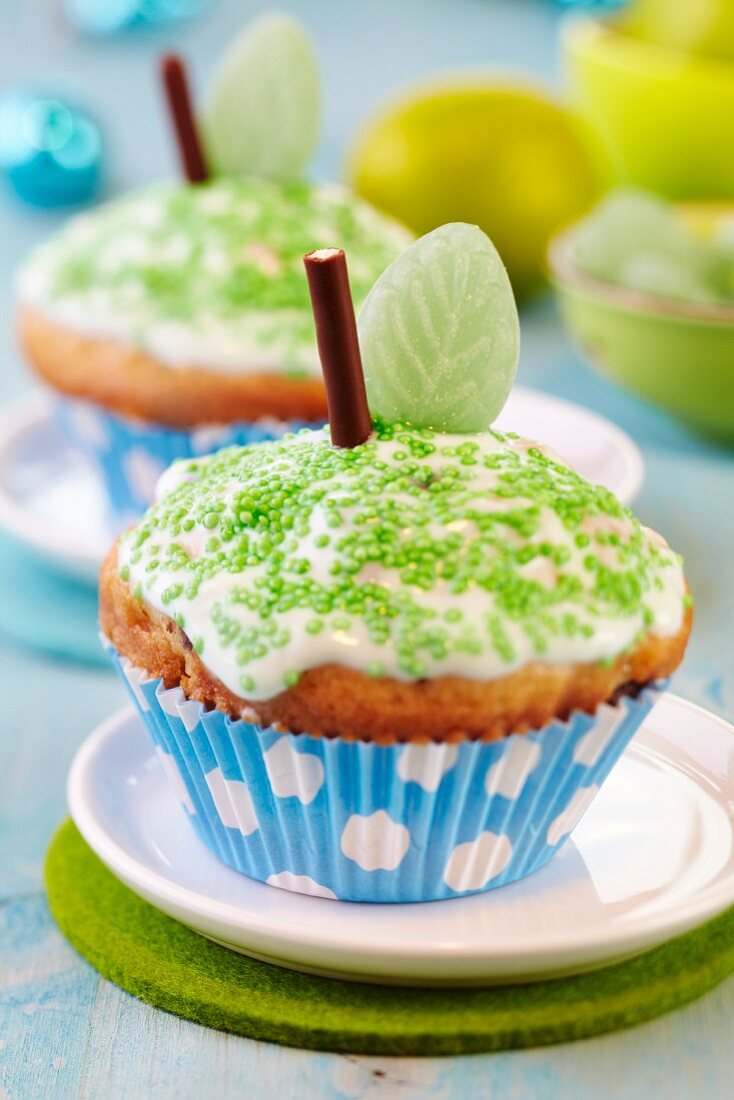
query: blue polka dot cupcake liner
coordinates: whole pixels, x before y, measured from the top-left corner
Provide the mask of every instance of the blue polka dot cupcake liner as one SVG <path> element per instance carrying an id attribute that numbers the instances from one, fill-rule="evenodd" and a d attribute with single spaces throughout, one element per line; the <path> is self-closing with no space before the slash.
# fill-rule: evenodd
<path id="1" fill-rule="evenodd" d="M 271 418 L 249 423 L 236 423 L 225 425 L 206 425 L 190 430 L 178 430 L 116 415 L 93 403 L 77 400 L 57 399 L 54 406 L 56 422 L 65 438 L 84 453 L 99 474 L 106 493 L 111 521 L 117 529 L 138 518 L 152 502 L 158 478 L 174 460 L 198 457 L 231 445 L 245 445 L 273 439 L 308 425 L 301 421 L 281 421 Z"/>
<path id="2" fill-rule="evenodd" d="M 355 902 L 398 903 L 445 899 L 486 891 L 526 877 L 547 863 L 565 843 L 665 686 L 660 682 L 614 705 L 602 705 L 593 716 L 579 711 L 538 731 L 513 735 L 494 743 L 395 744 L 391 745 L 283 733 L 229 717 L 189 699 L 179 687 L 168 689 L 112 650 L 111 657 L 133 699 L 162 766 L 200 840 L 226 865 L 258 881 L 296 892 Z"/>

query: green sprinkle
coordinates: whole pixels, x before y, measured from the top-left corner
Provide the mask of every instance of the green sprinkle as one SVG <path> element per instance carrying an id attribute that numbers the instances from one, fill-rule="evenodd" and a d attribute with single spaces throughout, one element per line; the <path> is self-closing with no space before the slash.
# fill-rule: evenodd
<path id="1" fill-rule="evenodd" d="M 505 631 L 502 623 L 499 617 L 495 615 L 490 615 L 487 620 L 487 625 L 490 638 L 493 646 L 503 660 L 510 664 L 515 658 L 515 649 Z"/>
<path id="2" fill-rule="evenodd" d="M 251 666 L 277 652 L 287 667 L 306 636 L 339 635 L 347 659 L 355 638 L 366 637 L 379 654 L 367 669 L 369 675 L 398 674 L 412 680 L 440 673 L 442 665 L 458 655 L 481 670 L 489 659 L 509 667 L 527 652 L 553 659 L 554 645 L 594 638 L 599 621 L 623 622 L 626 640 L 655 626 L 650 596 L 668 582 L 679 558 L 652 543 L 634 517 L 604 488 L 588 484 L 570 468 L 495 431 L 450 444 L 433 432 L 377 421 L 372 439 L 350 450 L 332 447 L 327 432 L 299 433 L 270 443 L 227 449 L 188 464 L 188 479 L 150 509 L 137 526 L 123 535 L 120 560 L 136 595 L 155 593 L 178 623 L 190 619 L 198 640 L 211 634 L 248 678 Z M 232 579 L 221 587 L 204 623 L 190 604 L 219 576 Z M 179 533 L 184 529 L 202 533 L 202 551 L 190 555 Z M 292 687 L 299 675 L 289 670 L 282 681 Z M 206 656 L 216 663 L 216 652 L 209 641 Z M 329 549 L 323 562 L 312 549 Z"/>
<path id="3" fill-rule="evenodd" d="M 176 582 L 165 589 L 162 594 L 162 600 L 165 605 L 177 598 L 183 593 L 184 587 L 183 583 Z"/>
<path id="4" fill-rule="evenodd" d="M 156 324 L 180 322 L 192 328 L 214 322 L 232 341 L 276 349 L 288 372 L 301 377 L 314 361 L 315 334 L 307 284 L 302 267 L 302 255 L 321 241 L 338 241 L 350 257 L 350 283 L 356 306 L 363 301 L 378 275 L 394 260 L 410 239 L 407 233 L 346 190 L 297 182 L 282 184 L 250 177 L 218 177 L 194 188 L 179 184 L 160 184 L 113 201 L 81 219 L 72 219 L 56 237 L 35 252 L 28 264 L 30 272 L 40 274 L 51 302 L 70 301 L 94 314 L 127 317 L 130 337 L 139 348 L 148 346 Z"/>

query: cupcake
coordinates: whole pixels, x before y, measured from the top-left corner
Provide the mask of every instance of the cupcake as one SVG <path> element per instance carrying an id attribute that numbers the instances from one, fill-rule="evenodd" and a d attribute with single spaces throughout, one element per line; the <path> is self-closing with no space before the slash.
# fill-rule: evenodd
<path id="1" fill-rule="evenodd" d="M 197 834 L 222 861 L 253 878 L 291 890 L 356 901 L 401 902 L 454 897 L 500 886 L 537 870 L 562 846 L 682 658 L 692 619 L 681 560 L 604 488 L 589 484 L 544 445 L 490 429 L 512 383 L 518 352 L 518 319 L 505 271 L 489 240 L 475 226 L 444 226 L 409 247 L 376 283 L 359 317 L 368 409 L 341 253 L 327 249 L 309 258 L 309 273 L 331 416 L 330 426 L 175 464 L 162 478 L 157 503 L 113 547 L 100 575 L 101 625 L 111 651 Z"/>
<path id="2" fill-rule="evenodd" d="M 270 438 L 299 425 L 324 423 L 326 399 L 315 347 L 312 316 L 302 270 L 302 255 L 325 238 L 343 240 L 351 252 L 355 297 L 362 300 L 376 278 L 412 237 L 339 185 L 312 185 L 278 171 L 297 171 L 292 158 L 274 142 L 266 178 L 252 174 L 220 174 L 208 169 L 190 113 L 182 129 L 180 106 L 189 102 L 180 61 L 169 57 L 164 66 L 188 179 L 152 186 L 73 219 L 55 238 L 32 254 L 19 273 L 17 322 L 21 344 L 36 373 L 59 395 L 59 416 L 65 432 L 84 447 L 100 468 L 118 521 L 138 515 L 150 503 L 157 478 L 174 459 L 206 453 L 216 446 Z M 278 35 L 260 44 L 276 64 Z M 279 20 L 280 35 L 294 33 L 293 24 Z M 294 126 L 293 118 L 281 119 L 284 129 Z M 289 104 L 280 97 L 279 108 L 286 113 Z"/>

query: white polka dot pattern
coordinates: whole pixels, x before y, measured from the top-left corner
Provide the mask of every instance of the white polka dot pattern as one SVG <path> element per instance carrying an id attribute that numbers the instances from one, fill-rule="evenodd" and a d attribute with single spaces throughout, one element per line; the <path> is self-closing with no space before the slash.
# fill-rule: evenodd
<path id="1" fill-rule="evenodd" d="M 574 748 L 573 759 L 575 763 L 591 767 L 597 763 L 607 746 L 613 739 L 616 726 L 616 713 L 614 708 L 605 706 L 597 712 L 595 726 L 579 740 Z"/>
<path id="2" fill-rule="evenodd" d="M 488 795 L 499 795 L 507 799 L 515 799 L 521 794 L 527 780 L 541 759 L 541 750 L 539 744 L 529 735 L 516 735 L 508 740 L 507 750 L 499 760 L 487 772 L 485 788 Z"/>
<path id="3" fill-rule="evenodd" d="M 128 524 L 144 512 L 152 501 L 158 477 L 176 460 L 196 457 L 219 447 L 247 444 L 275 438 L 303 426 L 302 422 L 282 422 L 269 418 L 258 422 L 221 425 L 204 425 L 190 431 L 178 430 L 117 416 L 89 402 L 60 399 L 55 402 L 55 417 L 61 432 L 82 451 L 98 470 L 106 492 L 113 518 Z"/>
<path id="4" fill-rule="evenodd" d="M 226 779 L 218 767 L 205 775 L 206 781 L 215 810 L 222 825 L 231 829 L 236 829 L 245 837 L 258 830 L 259 825 L 252 799 L 246 783 L 239 780 Z"/>
<path id="5" fill-rule="evenodd" d="M 400 753 L 397 765 L 398 776 L 406 783 L 413 782 L 429 793 L 437 790 L 443 777 L 455 764 L 458 757 L 458 749 L 456 745 L 450 744 L 439 745 L 433 744 L 405 746 Z"/>
<path id="6" fill-rule="evenodd" d="M 356 814 L 349 818 L 341 836 L 341 849 L 345 856 L 353 861 L 366 871 L 386 870 L 392 871 L 400 864 L 408 849 L 410 842 L 409 829 L 393 820 L 383 809 L 367 816 Z"/>
<path id="7" fill-rule="evenodd" d="M 264 761 L 273 792 L 279 798 L 295 797 L 306 806 L 313 801 L 324 782 L 324 768 L 318 757 L 313 754 L 297 752 L 286 737 L 281 737 L 264 755 Z"/>
<path id="8" fill-rule="evenodd" d="M 512 846 L 508 837 L 487 831 L 480 834 L 477 838 L 458 845 L 454 848 L 448 861 L 444 875 L 444 880 L 451 889 L 458 893 L 480 890 L 505 869 L 512 855 Z"/>
<path id="9" fill-rule="evenodd" d="M 288 871 L 283 871 L 277 874 L 270 875 L 266 880 L 267 884 L 275 887 L 293 892 L 336 900 L 336 896 L 332 890 L 321 885 L 308 876 L 304 875 L 295 875 Z"/>
<path id="10" fill-rule="evenodd" d="M 136 498 L 152 500 L 155 490 L 155 486 L 165 467 L 162 463 L 140 447 L 134 447 L 129 450 L 124 459 L 124 474 Z"/>
<path id="11" fill-rule="evenodd" d="M 552 846 L 557 845 L 560 841 L 571 833 L 591 804 L 600 787 L 593 785 L 577 790 L 564 810 L 554 819 L 548 829 L 547 836 L 547 843 Z"/>
<path id="12" fill-rule="evenodd" d="M 652 706 L 660 689 L 655 687 L 591 716 L 581 713 L 537 731 L 490 743 L 466 742 L 453 745 L 380 745 L 280 733 L 228 718 L 187 699 L 180 689 L 168 689 L 112 654 L 190 823 L 213 854 L 235 869 L 272 886 L 326 898 L 374 902 L 419 901 L 453 897 L 497 887 L 528 875 L 551 859 L 589 807 L 603 781 Z"/>

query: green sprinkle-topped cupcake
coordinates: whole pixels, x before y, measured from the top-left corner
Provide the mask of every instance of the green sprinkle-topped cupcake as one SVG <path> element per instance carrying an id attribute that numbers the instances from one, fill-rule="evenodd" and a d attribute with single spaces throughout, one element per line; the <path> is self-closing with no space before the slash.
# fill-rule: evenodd
<path id="1" fill-rule="evenodd" d="M 451 224 L 412 244 L 377 281 L 361 311 L 358 334 L 349 308 L 343 252 L 324 248 L 306 258 L 319 347 L 329 399 L 330 427 L 174 465 L 160 482 L 157 502 L 114 548 L 101 574 L 101 622 L 158 744 L 173 757 L 195 807 L 193 823 L 222 859 L 256 877 L 303 876 L 343 899 L 393 900 L 446 897 L 511 881 L 545 863 L 568 835 L 683 655 L 692 618 L 681 560 L 606 489 L 589 484 L 544 445 L 490 427 L 511 387 L 517 363 L 519 327 L 507 277 L 494 247 L 476 227 Z M 221 777 L 247 788 L 248 823 L 258 827 L 233 840 L 236 818 L 219 803 Z"/>
<path id="2" fill-rule="evenodd" d="M 354 299 L 361 303 L 377 277 L 410 239 L 406 232 L 341 186 L 288 183 L 233 176 L 215 178 L 194 187 L 176 182 L 155 185 L 73 219 L 57 237 L 36 251 L 20 273 L 17 292 L 25 312 L 91 341 L 113 341 L 135 354 L 145 354 L 170 373 L 173 386 L 177 369 L 199 369 L 216 402 L 218 376 L 224 374 L 231 380 L 272 373 L 286 379 L 317 379 L 321 400 L 303 408 L 294 400 L 292 409 L 270 406 L 272 412 L 315 419 L 326 410 L 307 286 L 303 277 L 302 255 L 322 239 L 344 241 L 350 250 Z M 170 424 L 184 427 L 199 422 L 201 395 L 184 386 L 185 394 L 171 396 Z M 160 396 L 135 390 L 125 397 L 123 411 L 163 419 Z M 229 410 L 220 397 L 215 419 L 226 420 Z M 267 383 L 261 380 L 260 406 L 268 409 Z M 112 387 L 112 380 L 99 378 L 97 385 Z"/>
<path id="3" fill-rule="evenodd" d="M 296 713 L 294 700 L 273 701 L 308 672 L 337 664 L 378 680 L 387 676 L 402 683 L 456 676 L 480 680 L 501 678 L 534 661 L 559 666 L 596 663 L 606 692 L 610 663 L 635 649 L 652 628 L 667 635 L 683 626 L 685 589 L 678 559 L 643 528 L 606 488 L 590 485 L 543 446 L 501 433 L 449 434 L 377 420 L 373 438 L 351 450 L 332 447 L 327 429 L 303 433 L 269 445 L 224 451 L 208 459 L 177 465 L 161 481 L 162 501 L 120 542 L 121 579 L 132 581 L 134 594 L 170 617 L 191 636 L 196 651 L 231 693 L 308 732 L 360 734 L 354 699 L 333 699 L 331 712 L 314 721 Z M 526 689 L 520 694 L 526 711 L 496 716 L 493 732 L 510 732 L 519 724 L 534 725 L 555 707 L 552 695 Z M 376 700 L 369 731 L 399 738 L 407 718 L 396 706 L 385 712 Z M 421 716 L 423 737 L 448 736 L 461 713 L 453 706 Z M 487 714 L 473 708 L 468 721 L 477 735 Z M 363 714 L 372 690 L 365 682 L 359 708 Z M 614 688 L 632 675 L 620 666 Z"/>
<path id="4" fill-rule="evenodd" d="M 77 217 L 27 260 L 17 278 L 18 330 L 28 358 L 40 377 L 68 399 L 61 412 L 63 426 L 99 461 L 115 509 L 124 515 L 141 511 L 151 499 L 155 479 L 173 458 L 198 454 L 218 443 L 244 443 L 281 434 L 286 428 L 325 420 L 326 404 L 301 256 L 324 240 L 344 242 L 351 252 L 355 297 L 361 302 L 377 277 L 411 238 L 407 231 L 340 186 L 311 184 L 301 178 L 318 136 L 318 76 L 310 45 L 300 27 L 279 16 L 256 23 L 225 57 L 200 124 L 193 117 L 181 60 L 167 57 L 162 69 L 187 179 L 149 187 Z"/>

